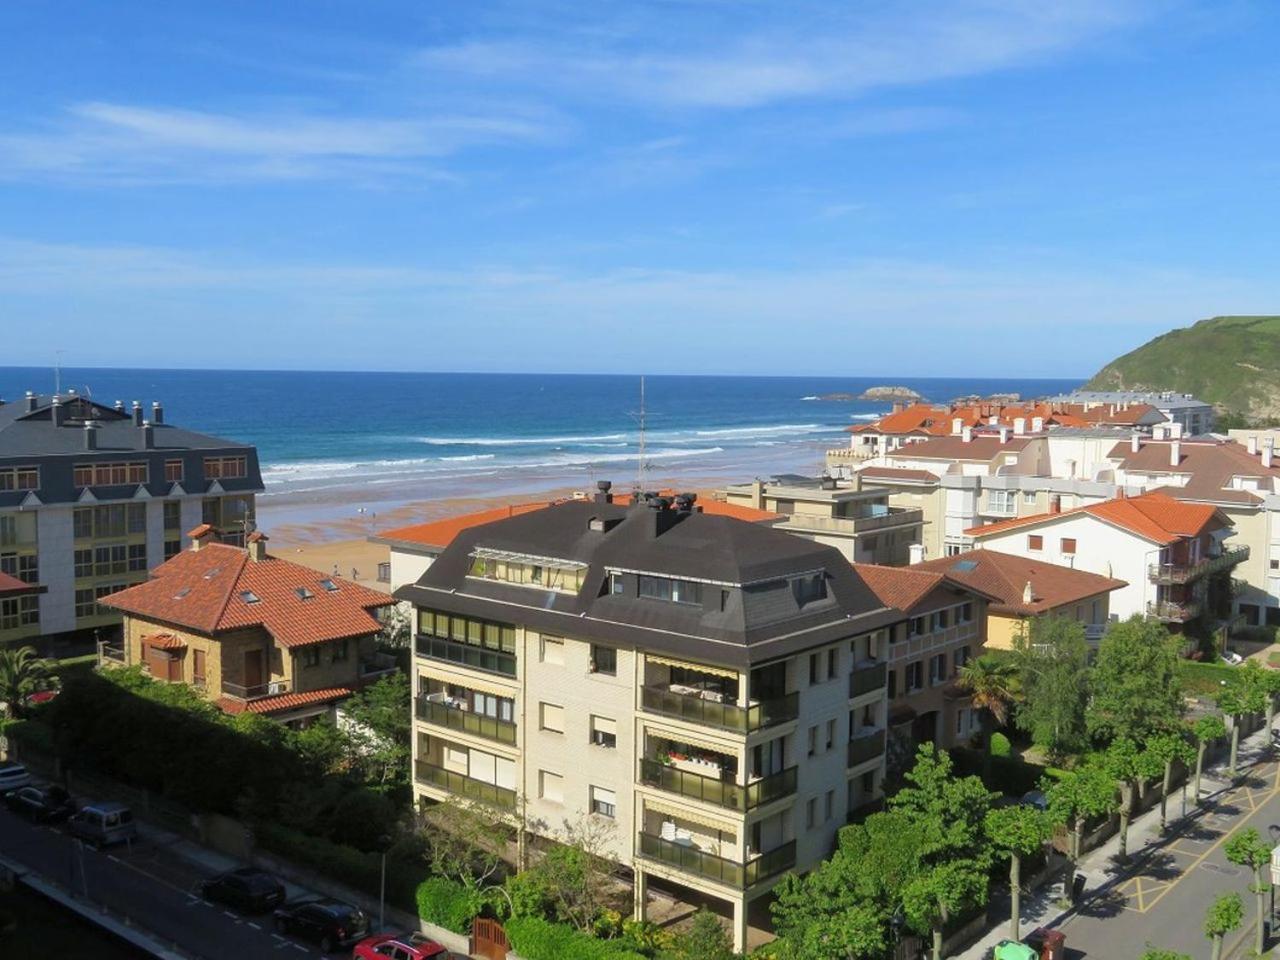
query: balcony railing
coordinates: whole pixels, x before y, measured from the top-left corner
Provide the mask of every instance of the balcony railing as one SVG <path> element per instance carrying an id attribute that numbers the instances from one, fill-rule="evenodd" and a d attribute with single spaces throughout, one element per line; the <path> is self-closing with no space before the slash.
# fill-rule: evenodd
<path id="1" fill-rule="evenodd" d="M 1148 616 L 1167 622 L 1188 622 L 1199 616 L 1201 612 L 1201 604 L 1197 602 L 1191 602 L 1181 603 L 1169 601 L 1147 603 Z"/>
<path id="2" fill-rule="evenodd" d="M 398 668 L 394 657 L 388 653 L 377 652 L 359 661 L 360 679 L 366 682 L 397 672 Z"/>
<path id="3" fill-rule="evenodd" d="M 795 840 L 790 841 L 777 848 L 744 863 L 740 863 L 704 852 L 695 847 L 642 831 L 638 837 L 639 855 L 669 865 L 681 871 L 738 889 L 747 889 L 760 882 L 794 867 L 796 858 Z"/>
<path id="4" fill-rule="evenodd" d="M 126 653 L 123 643 L 114 643 L 101 640 L 98 644 L 98 666 L 109 664 L 119 666 L 126 666 Z"/>
<path id="5" fill-rule="evenodd" d="M 858 665 L 850 675 L 849 695 L 850 699 L 880 690 L 884 690 L 886 684 L 887 666 L 884 662 L 867 665 Z"/>
<path id="6" fill-rule="evenodd" d="M 419 697 L 416 702 L 416 712 L 419 719 L 438 726 L 471 734 L 498 742 L 512 745 L 516 743 L 516 724 L 463 709 L 450 703 Z"/>
<path id="7" fill-rule="evenodd" d="M 262 683 L 246 686 L 223 681 L 221 689 L 223 695 L 234 699 L 247 701 L 289 693 L 291 686 L 289 680 L 273 680 Z"/>
<path id="8" fill-rule="evenodd" d="M 1239 546 L 1225 551 L 1217 557 L 1206 558 L 1193 564 L 1149 564 L 1149 577 L 1152 582 L 1164 584 L 1180 584 L 1189 582 L 1234 566 L 1248 559 L 1251 549 L 1247 546 Z"/>
<path id="9" fill-rule="evenodd" d="M 462 774 L 434 765 L 419 759 L 415 765 L 416 779 L 422 783 L 504 810 L 515 810 L 517 797 L 515 791 L 490 783 L 474 779 Z"/>
<path id="10" fill-rule="evenodd" d="M 640 782 L 689 799 L 735 810 L 745 811 L 793 794 L 796 789 L 796 768 L 792 767 L 757 780 L 745 786 L 737 783 L 678 769 L 656 760 L 642 759 L 640 766 Z"/>
<path id="11" fill-rule="evenodd" d="M 516 655 L 432 636 L 419 635 L 416 640 L 416 650 L 418 655 L 461 665 L 493 673 L 512 677 L 516 676 Z"/>
<path id="12" fill-rule="evenodd" d="M 885 730 L 877 730 L 872 733 L 852 739 L 848 742 L 848 748 L 847 767 L 851 768 L 880 757 L 884 755 L 886 737 Z"/>
<path id="13" fill-rule="evenodd" d="M 642 688 L 642 707 L 646 711 L 726 730 L 745 733 L 793 720 L 798 716 L 798 693 L 794 692 L 783 697 L 754 703 L 746 707 L 731 703 L 718 702 L 687 694 L 677 693 L 663 687 L 646 686 Z"/>
<path id="14" fill-rule="evenodd" d="M 777 526 L 781 529 L 801 530 L 846 535 L 856 535 L 890 527 L 923 524 L 923 510 L 911 508 L 891 508 L 888 513 L 858 517 L 833 517 L 803 514 L 790 514 Z"/>

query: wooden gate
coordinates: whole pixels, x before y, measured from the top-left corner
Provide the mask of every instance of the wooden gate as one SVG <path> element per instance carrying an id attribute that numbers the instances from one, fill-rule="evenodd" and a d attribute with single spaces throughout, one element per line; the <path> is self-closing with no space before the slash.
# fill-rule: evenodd
<path id="1" fill-rule="evenodd" d="M 492 960 L 506 960 L 510 945 L 502 927 L 496 920 L 485 918 L 474 918 L 472 927 L 470 951 L 473 955 Z"/>

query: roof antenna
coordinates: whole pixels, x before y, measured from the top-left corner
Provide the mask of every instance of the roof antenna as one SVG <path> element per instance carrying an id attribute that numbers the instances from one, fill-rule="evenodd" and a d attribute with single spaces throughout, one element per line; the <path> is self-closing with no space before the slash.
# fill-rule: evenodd
<path id="1" fill-rule="evenodd" d="M 640 378 L 640 405 L 638 413 L 632 414 L 638 421 L 639 434 L 637 466 L 637 472 L 634 491 L 638 502 L 640 494 L 644 491 L 646 466 L 646 423 L 645 400 L 645 379 L 643 374 Z"/>
<path id="2" fill-rule="evenodd" d="M 54 370 L 55 376 L 55 395 L 61 395 L 61 358 L 65 351 L 61 349 L 55 350 L 55 366 Z"/>

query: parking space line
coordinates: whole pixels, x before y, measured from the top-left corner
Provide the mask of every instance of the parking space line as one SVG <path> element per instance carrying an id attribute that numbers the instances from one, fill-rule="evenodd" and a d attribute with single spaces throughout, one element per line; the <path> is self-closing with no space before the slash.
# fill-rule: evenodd
<path id="1" fill-rule="evenodd" d="M 247 925 L 252 928 L 256 930 L 261 930 L 262 928 L 258 924 L 251 921 L 247 921 Z"/>

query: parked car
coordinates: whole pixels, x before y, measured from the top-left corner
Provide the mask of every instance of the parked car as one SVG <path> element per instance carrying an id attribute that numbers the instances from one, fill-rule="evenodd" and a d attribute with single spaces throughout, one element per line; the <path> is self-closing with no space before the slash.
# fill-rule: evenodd
<path id="1" fill-rule="evenodd" d="M 32 784 L 32 777 L 25 767 L 17 763 L 5 763 L 0 765 L 0 796 L 4 796 L 10 792 Z"/>
<path id="2" fill-rule="evenodd" d="M 56 823 L 67 819 L 75 813 L 75 806 L 69 794 L 61 786 L 53 785 L 48 787 L 27 786 L 7 794 L 4 799 L 7 806 L 15 812 L 39 823 Z"/>
<path id="3" fill-rule="evenodd" d="M 409 932 L 404 934 L 382 934 L 369 937 L 356 944 L 352 953 L 353 960 L 466 960 L 466 956 L 448 951 L 444 946 L 418 932 Z"/>
<path id="4" fill-rule="evenodd" d="M 199 890 L 204 898 L 222 903 L 247 913 L 264 913 L 280 906 L 285 900 L 285 888 L 279 880 L 269 873 L 255 868 L 243 867 L 226 872 L 201 882 Z"/>
<path id="5" fill-rule="evenodd" d="M 1239 654 L 1230 650 L 1225 650 L 1222 655 L 1222 659 L 1227 663 L 1234 666 L 1238 666 L 1244 663 L 1244 658 Z"/>
<path id="6" fill-rule="evenodd" d="M 1048 801 L 1046 795 L 1042 792 L 1038 790 L 1033 790 L 1025 793 L 1019 801 L 1021 805 L 1029 806 L 1041 811 L 1047 811 L 1048 807 Z"/>
<path id="7" fill-rule="evenodd" d="M 275 928 L 281 933 L 293 934 L 318 944 L 322 952 L 331 952 L 341 946 L 347 946 L 362 939 L 368 934 L 369 926 L 368 918 L 359 908 L 336 900 L 310 899 L 295 901 L 277 909 L 274 914 Z"/>
<path id="8" fill-rule="evenodd" d="M 137 825 L 129 808 L 122 804 L 111 802 L 89 803 L 67 821 L 70 832 L 75 836 L 98 846 L 103 846 L 134 839 L 137 834 Z"/>

